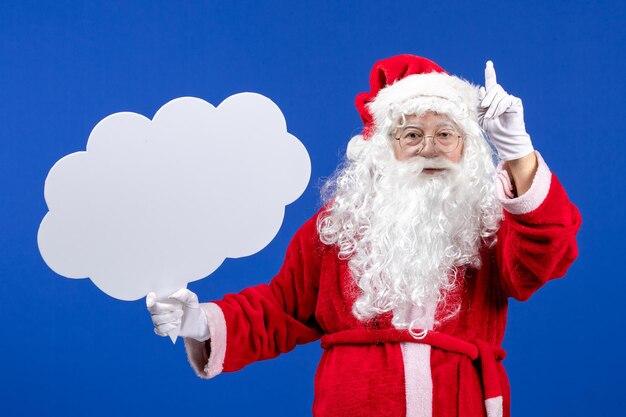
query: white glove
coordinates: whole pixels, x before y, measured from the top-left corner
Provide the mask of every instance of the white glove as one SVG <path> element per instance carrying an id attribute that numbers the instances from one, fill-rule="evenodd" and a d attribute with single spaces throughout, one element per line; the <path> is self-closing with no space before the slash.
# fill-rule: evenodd
<path id="1" fill-rule="evenodd" d="M 210 336 L 208 324 L 208 320 L 204 312 L 200 307 L 197 295 L 186 288 L 182 288 L 168 297 L 166 302 L 161 302 L 157 301 L 156 293 L 151 292 L 146 297 L 146 302 L 147 308 L 151 315 L 155 333 L 160 336 L 166 336 L 173 330 L 180 328 L 178 335 L 184 337 L 189 337 L 201 341 L 209 340 Z"/>
<path id="2" fill-rule="evenodd" d="M 485 87 L 481 87 L 479 97 L 481 101 L 478 110 L 478 122 L 494 144 L 501 159 L 507 161 L 517 159 L 528 155 L 534 151 L 531 140 L 525 129 L 522 103 L 520 99 L 509 94 L 497 83 L 495 70 L 492 61 L 487 61 L 485 71 Z"/>

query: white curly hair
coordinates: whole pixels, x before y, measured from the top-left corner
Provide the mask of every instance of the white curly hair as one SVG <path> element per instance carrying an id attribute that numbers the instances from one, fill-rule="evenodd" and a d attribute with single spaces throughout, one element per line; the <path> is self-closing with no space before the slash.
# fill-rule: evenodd
<path id="1" fill-rule="evenodd" d="M 350 141 L 344 163 L 321 190 L 327 209 L 319 216 L 317 226 L 320 239 L 324 244 L 337 246 L 340 259 L 348 260 L 350 271 L 360 291 L 353 307 L 353 314 L 364 322 L 378 315 L 412 304 L 421 308 L 434 300 L 446 308 L 445 320 L 458 312 L 458 303 L 446 303 L 446 296 L 457 283 L 459 267 L 467 266 L 476 268 L 480 266 L 479 248 L 483 245 L 495 244 L 495 236 L 502 218 L 502 208 L 495 195 L 495 155 L 485 139 L 474 114 L 451 100 L 434 96 L 411 98 L 397 106 L 389 106 L 388 116 L 378 123 L 375 131 L 367 141 L 359 134 Z M 443 158 L 430 159 L 417 156 L 409 161 L 396 161 L 392 149 L 392 133 L 409 114 L 419 116 L 430 112 L 447 116 L 455 123 L 463 137 L 463 154 L 460 162 L 455 164 Z M 445 175 L 419 175 L 425 167 L 446 167 Z M 394 325 L 398 327 L 411 325 L 394 316 Z"/>

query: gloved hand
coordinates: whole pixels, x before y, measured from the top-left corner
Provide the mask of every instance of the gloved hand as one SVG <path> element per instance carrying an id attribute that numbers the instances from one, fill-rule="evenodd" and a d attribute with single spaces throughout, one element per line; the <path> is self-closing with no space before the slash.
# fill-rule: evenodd
<path id="1" fill-rule="evenodd" d="M 497 83 L 495 70 L 492 61 L 487 61 L 485 71 L 485 87 L 481 87 L 479 94 L 480 102 L 478 110 L 478 116 L 479 124 L 488 135 L 495 146 L 501 159 L 507 161 L 517 159 L 528 155 L 534 151 L 531 140 L 525 129 L 522 103 L 520 99 L 509 94 Z"/>
<path id="2" fill-rule="evenodd" d="M 155 293 L 151 292 L 146 297 L 146 302 L 147 308 L 151 315 L 154 327 L 154 331 L 157 335 L 166 336 L 173 330 L 180 327 L 179 336 L 193 338 L 199 341 L 204 341 L 210 339 L 208 320 L 204 312 L 200 307 L 197 295 L 186 288 L 182 288 L 169 296 L 166 302 L 159 302 Z"/>

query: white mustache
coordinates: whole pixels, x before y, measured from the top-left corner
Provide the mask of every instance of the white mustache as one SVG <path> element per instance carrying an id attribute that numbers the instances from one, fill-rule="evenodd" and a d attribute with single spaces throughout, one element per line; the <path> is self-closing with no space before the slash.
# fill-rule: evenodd
<path id="1" fill-rule="evenodd" d="M 443 169 L 447 170 L 456 171 L 460 169 L 459 163 L 454 163 L 446 159 L 440 158 L 432 158 L 416 157 L 409 161 L 400 162 L 404 165 L 402 170 L 408 173 L 413 173 L 417 174 L 421 172 L 425 169 Z"/>
<path id="2" fill-rule="evenodd" d="M 458 164 L 456 164 L 448 160 L 444 159 L 426 159 L 424 162 L 423 169 L 453 169 L 458 168 Z"/>

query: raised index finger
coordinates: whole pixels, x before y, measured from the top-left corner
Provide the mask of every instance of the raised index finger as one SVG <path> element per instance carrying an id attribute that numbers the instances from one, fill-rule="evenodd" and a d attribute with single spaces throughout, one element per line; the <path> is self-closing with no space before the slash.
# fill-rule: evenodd
<path id="1" fill-rule="evenodd" d="M 497 83 L 495 69 L 492 61 L 490 60 L 486 62 L 485 73 L 485 88 L 487 92 L 493 87 L 498 84 Z"/>

